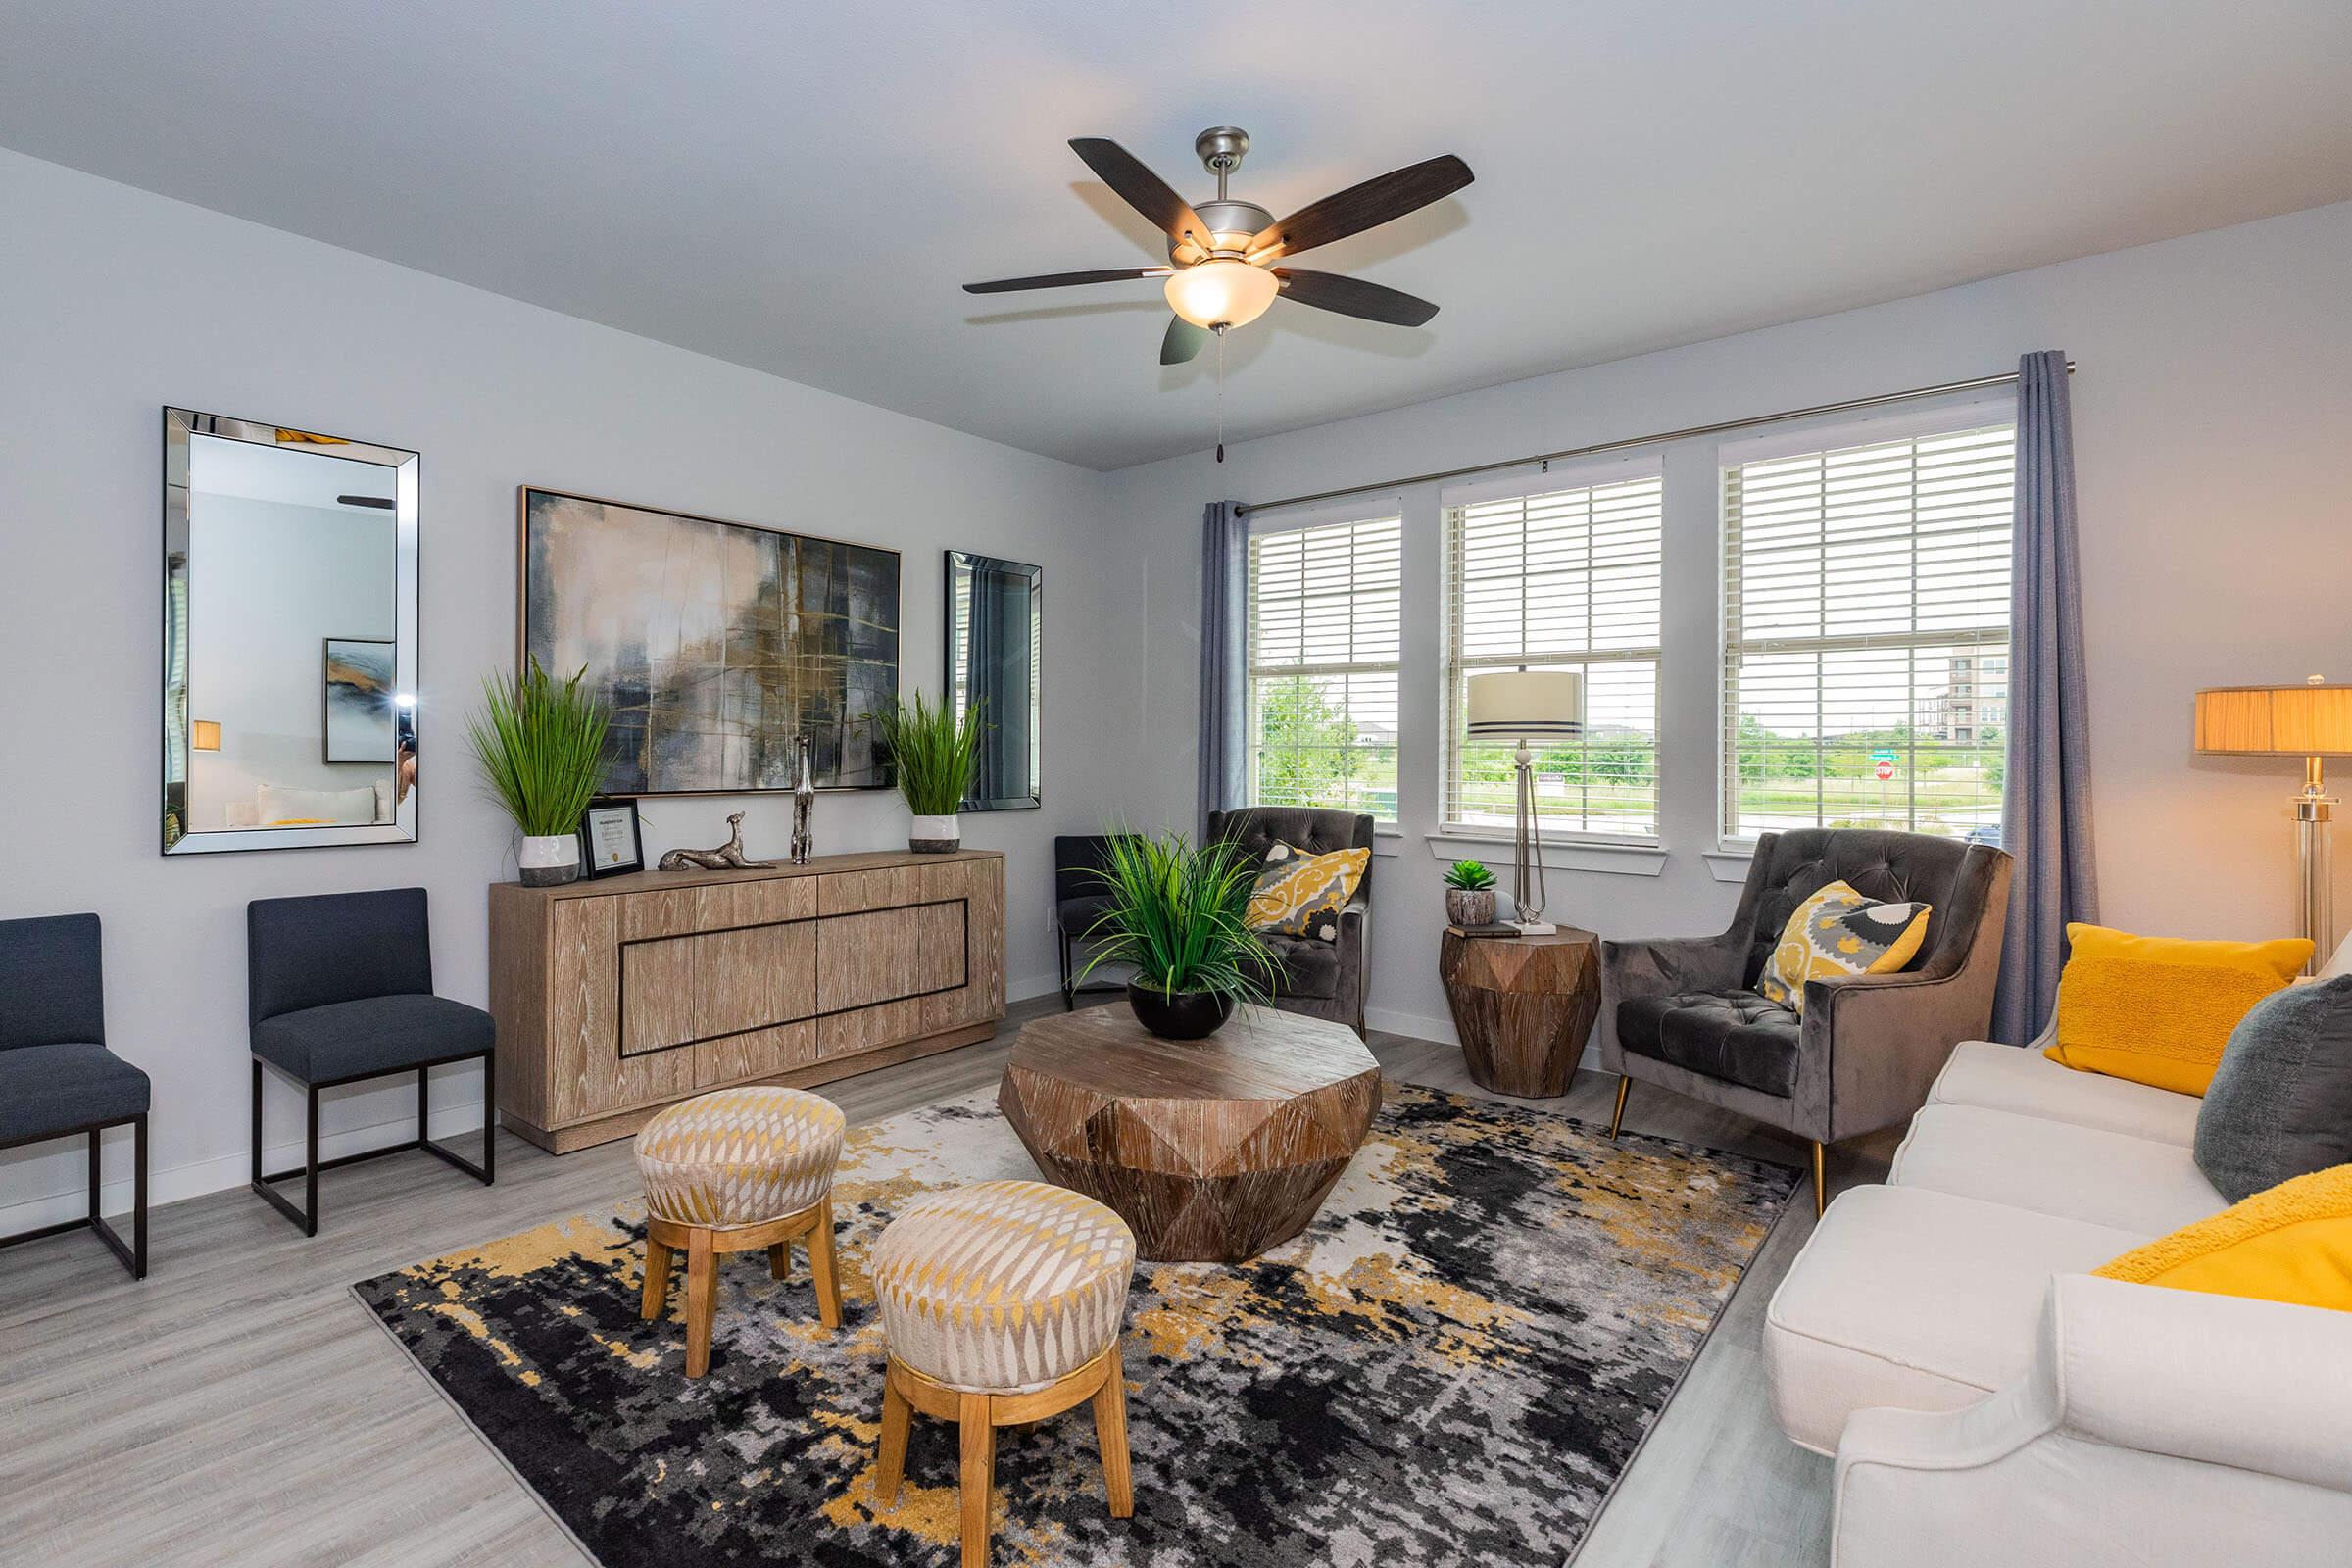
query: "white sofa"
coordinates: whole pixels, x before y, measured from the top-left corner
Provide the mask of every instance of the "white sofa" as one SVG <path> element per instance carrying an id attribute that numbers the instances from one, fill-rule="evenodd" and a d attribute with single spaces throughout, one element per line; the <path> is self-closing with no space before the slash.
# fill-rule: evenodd
<path id="1" fill-rule="evenodd" d="M 1935 1565 L 2352 1564 L 2352 1314 L 2093 1279 L 2088 1273 L 2135 1246 L 2227 1207 L 2190 1157 L 2198 1100 L 2061 1067 L 2034 1050 L 1977 1043 L 1958 1046 L 1908 1131 L 1886 1185 L 1849 1190 L 1835 1200 L 1769 1305 L 1763 1347 L 1777 1416 L 1791 1440 L 1837 1459 L 1833 1561 L 1840 1568 L 1931 1568 Z"/>

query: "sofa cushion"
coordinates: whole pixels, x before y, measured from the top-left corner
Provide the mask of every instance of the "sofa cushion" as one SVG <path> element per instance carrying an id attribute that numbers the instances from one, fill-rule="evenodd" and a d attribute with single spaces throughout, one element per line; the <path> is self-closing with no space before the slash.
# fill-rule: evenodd
<path id="1" fill-rule="evenodd" d="M 0 1050 L 0 1144 L 51 1136 L 88 1125 L 124 1120 L 149 1110 L 150 1091 L 148 1075 L 94 1043 L 61 1042 Z"/>
<path id="2" fill-rule="evenodd" d="M 1791 1095 L 1795 1078 L 1801 1021 L 1797 1012 L 1747 989 L 1687 992 L 1627 1000 L 1619 1004 L 1616 1028 L 1621 1049 L 1783 1099 Z"/>
<path id="3" fill-rule="evenodd" d="M 2227 1199 L 2236 1202 L 2295 1177 L 2352 1161 L 2352 974 L 2314 985 L 2289 988 L 2258 1002 L 2232 1032 L 2199 1108 L 2193 1152 L 2197 1165 Z"/>
<path id="4" fill-rule="evenodd" d="M 2212 1216 L 2156 1239 L 2095 1270 L 2101 1278 L 2352 1312 L 2352 1162 L 2294 1177 Z"/>
<path id="5" fill-rule="evenodd" d="M 1965 1042 L 1956 1047 L 1929 1094 L 1928 1102 L 1972 1105 L 2109 1131 L 2187 1148 L 2194 1142 L 2201 1101 L 2191 1097 L 2101 1075 L 2075 1071 L 2047 1058 L 2040 1051 L 1984 1042 Z"/>
<path id="6" fill-rule="evenodd" d="M 2313 944 L 2305 939 L 2242 942 L 2144 937 L 2082 922 L 2068 923 L 2069 954 L 2060 980 L 2051 1057 L 2072 1068 L 2114 1076 L 2184 1094 L 2203 1095 L 2231 1031 L 2258 1001 L 2288 984 L 2311 956 Z"/>
<path id="7" fill-rule="evenodd" d="M 266 1018 L 252 1027 L 253 1052 L 305 1083 L 326 1083 L 418 1066 L 425 1063 L 491 1051 L 495 1029 L 490 1014 L 457 1002 L 427 994 L 404 994 L 330 1004 Z"/>
<path id="8" fill-rule="evenodd" d="M 2026 1211 L 1917 1187 L 1862 1187 L 1843 1193 L 1834 1202 L 1767 1306 L 1763 1345 L 1767 1377 L 1780 1425 L 1793 1441 L 1820 1453 L 1834 1453 L 1849 1414 L 1878 1405 L 1931 1411 L 1960 1408 L 2024 1376 L 2034 1356 L 2038 1322 L 2052 1275 L 2092 1270 L 2145 1239 L 2144 1234 Z"/>
<path id="9" fill-rule="evenodd" d="M 1933 908 L 1919 902 L 1890 903 L 1869 900 L 1841 880 L 1818 889 L 1792 911 L 1754 989 L 1767 998 L 1802 1012 L 1806 981 L 1900 971 L 1918 952 Z"/>
<path id="10" fill-rule="evenodd" d="M 1977 1106 L 1933 1104 L 1916 1114 L 1888 1174 L 1889 1185 L 1924 1188 L 2153 1237 L 2218 1212 L 2227 1202 L 2197 1169 L 2189 1150 L 2177 1145 Z"/>
<path id="11" fill-rule="evenodd" d="M 1260 941 L 1275 958 L 1281 973 L 1274 994 L 1276 999 L 1329 1000 L 1337 995 L 1341 964 L 1339 944 L 1315 936 L 1260 934 Z"/>

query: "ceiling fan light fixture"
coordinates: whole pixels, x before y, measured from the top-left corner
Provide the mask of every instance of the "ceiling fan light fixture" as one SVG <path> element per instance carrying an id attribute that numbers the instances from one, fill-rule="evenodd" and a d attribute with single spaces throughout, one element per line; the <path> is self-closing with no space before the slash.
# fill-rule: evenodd
<path id="1" fill-rule="evenodd" d="M 1175 271 L 1164 284 L 1167 301 L 1176 315 L 1195 325 L 1205 328 L 1243 326 L 1254 320 L 1268 309 L 1281 290 L 1279 280 L 1265 270 L 1237 260 L 1214 259 Z"/>

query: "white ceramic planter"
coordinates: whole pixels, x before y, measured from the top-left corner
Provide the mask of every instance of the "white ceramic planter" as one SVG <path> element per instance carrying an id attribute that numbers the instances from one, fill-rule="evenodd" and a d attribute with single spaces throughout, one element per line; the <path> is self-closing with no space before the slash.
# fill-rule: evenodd
<path id="1" fill-rule="evenodd" d="M 580 873 L 577 838 L 573 834 L 539 836 L 526 835 L 522 838 L 517 859 L 521 883 L 526 886 L 549 886 L 564 884 L 576 879 Z"/>
<path id="2" fill-rule="evenodd" d="M 916 853 L 948 853 L 959 849 L 959 817 L 955 814 L 936 815 L 914 814 L 910 820 L 909 849 Z"/>

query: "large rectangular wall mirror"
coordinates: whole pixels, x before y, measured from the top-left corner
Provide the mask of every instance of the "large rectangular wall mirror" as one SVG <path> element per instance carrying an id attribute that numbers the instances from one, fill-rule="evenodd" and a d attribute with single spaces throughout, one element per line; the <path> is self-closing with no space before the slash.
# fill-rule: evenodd
<path id="1" fill-rule="evenodd" d="M 350 844 L 413 842 L 417 836 L 418 456 L 412 452 L 170 407 L 165 410 L 161 843 L 166 855 Z"/>
<path id="2" fill-rule="evenodd" d="M 946 554 L 946 689 L 958 715 L 981 701 L 985 722 L 972 790 L 961 808 L 966 811 L 1034 808 L 1041 805 L 1039 745 L 1042 646 L 1042 572 L 1039 566 L 951 550 Z"/>

